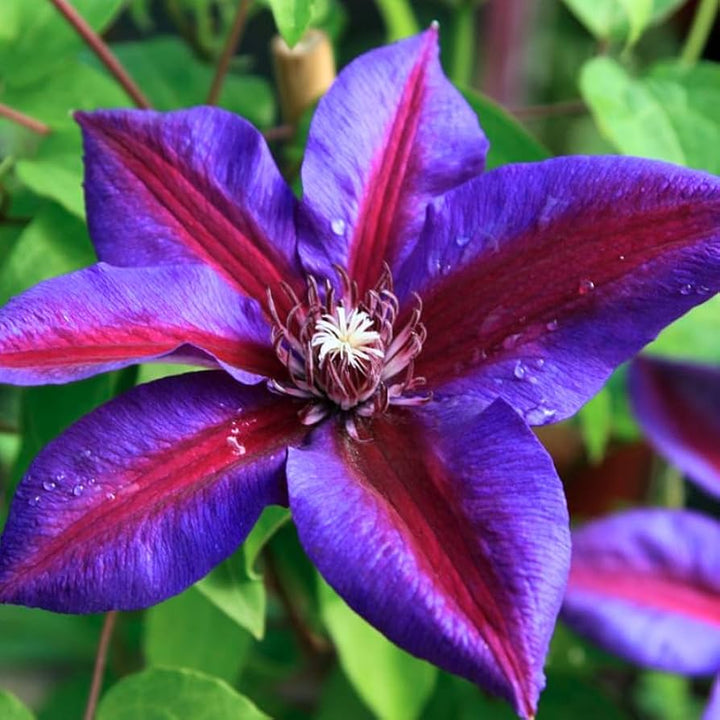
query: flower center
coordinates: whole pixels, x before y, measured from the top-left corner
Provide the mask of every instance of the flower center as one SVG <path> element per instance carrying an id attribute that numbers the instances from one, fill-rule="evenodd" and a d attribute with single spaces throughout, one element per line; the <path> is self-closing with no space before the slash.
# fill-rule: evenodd
<path id="1" fill-rule="evenodd" d="M 319 348 L 318 360 L 321 367 L 327 357 L 332 361 L 344 361 L 352 367 L 358 369 L 362 368 L 364 362 L 369 361 L 373 355 L 377 357 L 383 357 L 384 350 L 377 346 L 380 339 L 380 333 L 372 329 L 373 321 L 366 312 L 358 308 L 353 309 L 347 314 L 343 305 L 336 306 L 335 315 L 325 315 L 315 324 L 315 332 L 311 340 L 311 346 Z"/>
<path id="2" fill-rule="evenodd" d="M 356 416 L 367 417 L 386 411 L 390 405 L 420 404 L 429 400 L 429 394 L 418 394 L 417 389 L 425 384 L 425 379 L 413 376 L 414 360 L 421 350 L 427 332 L 420 321 L 422 305 L 418 296 L 416 306 L 403 322 L 398 322 L 399 303 L 393 292 L 391 276 L 387 267 L 376 285 L 360 300 L 357 286 L 341 268 L 336 268 L 341 281 L 342 297 L 338 299 L 331 283 L 326 279 L 322 293 L 315 278 L 308 276 L 306 297 L 301 299 L 285 284 L 283 290 L 291 300 L 292 307 L 284 318 L 280 317 L 270 292 L 269 303 L 273 320 L 273 342 L 276 353 L 287 370 L 287 378 L 269 380 L 269 388 L 276 392 L 308 400 L 298 414 L 304 424 L 314 424 L 335 411 L 345 413 L 347 430 L 357 438 Z"/>

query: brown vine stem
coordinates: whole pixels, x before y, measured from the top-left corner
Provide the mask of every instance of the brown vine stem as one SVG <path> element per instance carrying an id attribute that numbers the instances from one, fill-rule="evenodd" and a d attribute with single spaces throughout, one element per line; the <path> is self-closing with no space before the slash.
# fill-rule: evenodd
<path id="1" fill-rule="evenodd" d="M 305 655 L 311 657 L 323 657 L 332 653 L 332 648 L 325 639 L 317 635 L 305 622 L 291 595 L 285 586 L 282 580 L 274 558 L 270 548 L 266 546 L 263 551 L 265 576 L 268 584 L 275 593 L 283 608 L 292 629 Z"/>
<path id="2" fill-rule="evenodd" d="M 66 0 L 49 0 L 72 26 L 89 47 L 97 56 L 125 91 L 137 107 L 144 109 L 150 108 L 151 104 L 104 41 L 88 24 L 72 5 Z"/>
<path id="3" fill-rule="evenodd" d="M 235 53 L 238 46 L 244 30 L 250 5 L 250 0 L 239 0 L 239 2 L 232 26 L 229 32 L 219 59 L 209 92 L 206 101 L 210 105 L 214 105 L 218 102 L 221 92 L 223 83 L 231 62 L 232 58 Z"/>
<path id="4" fill-rule="evenodd" d="M 32 131 L 38 134 L 45 135 L 51 133 L 51 128 L 44 123 L 15 109 L 0 103 L 0 117 L 7 119 Z"/>
<path id="5" fill-rule="evenodd" d="M 91 685 L 83 720 L 94 720 L 96 709 L 102 686 L 108 651 L 114 628 L 117 617 L 117 610 L 106 613 L 97 649 Z"/>

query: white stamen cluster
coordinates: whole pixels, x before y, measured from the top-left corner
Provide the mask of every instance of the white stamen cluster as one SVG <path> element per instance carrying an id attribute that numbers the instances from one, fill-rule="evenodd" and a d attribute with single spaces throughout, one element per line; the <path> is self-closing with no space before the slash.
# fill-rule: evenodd
<path id="1" fill-rule="evenodd" d="M 427 402 L 429 395 L 416 392 L 426 381 L 413 375 L 414 361 L 425 341 L 425 329 L 420 320 L 422 306 L 418 296 L 415 308 L 405 314 L 402 321 L 398 320 L 400 308 L 392 289 L 391 276 L 387 268 L 376 285 L 360 300 L 357 286 L 341 268 L 337 268 L 343 290 L 339 300 L 331 283 L 326 280 L 323 293 L 314 278 L 309 276 L 306 299 L 300 299 L 292 288 L 284 284 L 282 288 L 292 303 L 282 319 L 270 292 L 269 304 L 273 319 L 273 344 L 278 357 L 287 370 L 287 377 L 270 380 L 269 387 L 273 391 L 309 401 L 298 411 L 302 422 L 311 425 L 336 412 L 344 413 L 348 433 L 358 438 L 355 417 L 367 417 L 387 411 L 390 405 L 411 405 Z"/>
<path id="2" fill-rule="evenodd" d="M 373 321 L 366 312 L 357 308 L 352 309 L 347 315 L 344 306 L 340 305 L 336 307 L 334 315 L 326 314 L 315 324 L 315 332 L 311 340 L 311 346 L 319 349 L 318 361 L 321 368 L 328 356 L 331 360 L 346 361 L 350 367 L 357 369 L 362 368 L 363 361 L 369 361 L 373 355 L 381 359 L 384 354 L 382 350 L 376 346 L 380 338 L 380 333 L 372 329 Z"/>

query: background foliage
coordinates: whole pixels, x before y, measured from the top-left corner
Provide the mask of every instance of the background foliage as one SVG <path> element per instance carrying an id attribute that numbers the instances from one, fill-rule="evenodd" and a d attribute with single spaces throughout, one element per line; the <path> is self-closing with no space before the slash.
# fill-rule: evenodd
<path id="1" fill-rule="evenodd" d="M 717 36 L 710 36 L 718 2 L 672 0 L 388 0 L 243 0 L 244 33 L 223 82 L 218 104 L 250 119 L 265 132 L 288 179 L 296 182 L 309 113 L 295 130 L 281 123 L 267 44 L 277 29 L 292 46 L 310 26 L 323 28 L 332 38 L 340 65 L 372 46 L 413 33 L 435 18 L 440 19 L 445 67 L 475 109 L 492 143 L 488 166 L 542 159 L 552 154 L 614 152 L 657 158 L 720 173 L 720 73 Z M 172 718 L 194 720 L 258 719 L 431 720 L 514 717 L 509 709 L 472 686 L 400 651 L 353 613 L 320 578 L 304 556 L 286 511 L 271 507 L 241 549 L 191 589 L 151 609 L 117 617 L 97 720 Z M 48 0 L 1 0 L 0 5 L 0 102 L 37 120 L 34 130 L 0 117 L 0 302 L 41 280 L 90 264 L 94 257 L 84 223 L 80 134 L 70 115 L 71 110 L 132 105 L 132 101 Z M 72 0 L 72 5 L 105 40 L 155 108 L 164 110 L 204 103 L 239 6 L 238 0 Z M 573 421 L 541 431 L 564 479 L 574 518 L 585 518 L 625 504 L 677 500 L 677 477 L 653 460 L 627 410 L 623 371 Z M 0 716 L 4 720 L 66 720 L 84 715 L 103 617 L 60 616 L 25 608 L 0 606 Z M 540 718 L 632 718 L 670 720 L 698 718 L 709 683 L 638 670 L 587 645 L 559 625 L 552 645 Z M 178 370 L 164 366 L 148 366 L 97 377 L 67 386 L 24 389 L 0 386 L 0 527 L 17 482 L 40 447 L 89 410 L 136 383 Z M 669 328 L 651 347 L 652 352 L 720 362 L 720 299 L 714 299 Z M 719 508 L 690 490 L 685 501 L 717 515 Z"/>

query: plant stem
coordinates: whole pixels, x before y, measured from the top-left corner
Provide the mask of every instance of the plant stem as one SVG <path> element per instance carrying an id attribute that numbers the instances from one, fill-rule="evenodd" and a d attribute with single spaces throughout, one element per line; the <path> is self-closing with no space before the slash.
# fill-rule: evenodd
<path id="1" fill-rule="evenodd" d="M 51 133 L 51 128 L 47 125 L 36 119 L 18 111 L 4 104 L 0 103 L 0 116 L 26 128 L 38 134 L 45 135 Z"/>
<path id="2" fill-rule="evenodd" d="M 332 647 L 321 637 L 316 634 L 305 622 L 291 595 L 282 580 L 272 552 L 267 545 L 263 551 L 265 576 L 269 585 L 273 590 L 284 609 L 288 620 L 303 652 L 310 657 L 321 657 L 332 653 Z"/>
<path id="3" fill-rule="evenodd" d="M 699 0 L 699 4 L 694 16 L 691 27 L 680 55 L 680 62 L 687 66 L 692 66 L 698 61 L 702 54 L 713 26 L 714 21 L 720 4 L 720 0 Z"/>
<path id="4" fill-rule="evenodd" d="M 221 92 L 223 82 L 228 70 L 231 61 L 240 41 L 245 26 L 250 5 L 250 0 L 240 0 L 238 4 L 237 11 L 231 28 L 218 61 L 215 73 L 207 98 L 207 104 L 211 105 L 215 105 L 219 99 Z"/>
<path id="5" fill-rule="evenodd" d="M 387 33 L 389 41 L 394 41 L 418 33 L 420 29 L 410 4 L 407 0 L 375 0 L 376 5 L 382 17 Z"/>
<path id="6" fill-rule="evenodd" d="M 452 21 L 452 31 L 453 45 L 451 51 L 450 78 L 457 85 L 468 88 L 471 84 L 472 75 L 475 58 L 475 26 L 474 22 L 475 10 L 475 4 L 473 0 L 465 0 L 455 9 Z"/>
<path id="7" fill-rule="evenodd" d="M 102 686 L 108 651 L 118 613 L 114 611 L 106 613 L 98 645 L 90 690 L 83 719 L 86 720 L 93 720 L 100 693 Z"/>
<path id="8" fill-rule="evenodd" d="M 132 79 L 120 62 L 100 36 L 93 30 L 85 20 L 67 0 L 49 0 L 72 26 L 89 47 L 106 67 L 132 100 L 137 107 L 147 109 L 151 107 L 150 103 Z"/>

